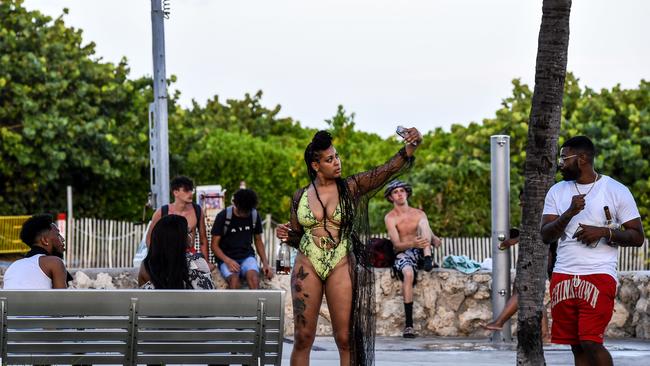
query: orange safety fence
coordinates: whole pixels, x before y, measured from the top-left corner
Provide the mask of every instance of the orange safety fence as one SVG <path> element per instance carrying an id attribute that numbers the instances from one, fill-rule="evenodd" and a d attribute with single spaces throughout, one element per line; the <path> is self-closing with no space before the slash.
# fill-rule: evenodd
<path id="1" fill-rule="evenodd" d="M 19 236 L 22 225 L 30 216 L 0 216 L 0 254 L 17 253 L 25 253 L 29 251 L 29 247 L 21 241 Z"/>

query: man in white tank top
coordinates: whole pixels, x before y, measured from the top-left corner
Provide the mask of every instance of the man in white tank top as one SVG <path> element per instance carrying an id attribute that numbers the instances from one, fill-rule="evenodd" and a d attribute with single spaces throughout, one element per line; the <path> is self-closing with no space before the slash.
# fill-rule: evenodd
<path id="1" fill-rule="evenodd" d="M 24 223 L 20 235 L 21 240 L 30 247 L 30 251 L 26 254 L 26 258 L 18 260 L 11 264 L 4 275 L 4 289 L 56 289 L 67 288 L 68 273 L 61 258 L 65 249 L 64 240 L 55 224 L 51 215 L 43 214 L 33 216 Z"/>
<path id="2" fill-rule="evenodd" d="M 618 246 L 642 246 L 645 239 L 639 212 L 629 189 L 612 178 L 598 173 L 593 168 L 595 149 L 590 139 L 584 136 L 576 136 L 566 141 L 561 147 L 558 165 L 564 180 L 552 186 L 546 196 L 542 219 L 541 235 L 545 244 L 558 240 L 557 258 L 551 280 L 552 342 L 571 345 L 576 365 L 608 366 L 613 364 L 611 356 L 603 344 L 605 330 L 612 316 L 617 283 L 617 268 Z"/>

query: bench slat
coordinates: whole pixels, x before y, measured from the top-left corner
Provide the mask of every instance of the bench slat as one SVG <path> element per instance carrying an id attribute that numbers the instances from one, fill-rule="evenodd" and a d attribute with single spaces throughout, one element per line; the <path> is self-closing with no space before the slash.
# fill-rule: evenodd
<path id="1" fill-rule="evenodd" d="M 203 340 L 208 341 L 254 341 L 255 337 L 255 332 L 235 330 L 230 331 L 216 330 L 193 330 L 141 330 L 138 334 L 138 340 L 151 342 L 156 341 L 199 341 Z M 275 343 L 282 341 L 279 330 L 271 330 L 266 332 L 266 343 L 272 342 Z"/>
<path id="2" fill-rule="evenodd" d="M 138 341 L 250 341 L 254 341 L 255 336 L 255 332 L 243 330 L 239 331 L 235 330 L 231 331 L 197 330 L 142 330 L 138 332 Z"/>
<path id="3" fill-rule="evenodd" d="M 143 354 L 150 353 L 218 353 L 231 352 L 252 354 L 255 346 L 254 342 L 227 342 L 222 342 L 189 343 L 183 342 L 138 342 L 138 352 Z M 277 342 L 267 342 L 262 348 L 267 352 L 275 352 L 278 346 Z"/>
<path id="4" fill-rule="evenodd" d="M 10 330 L 8 333 L 8 341 L 30 341 L 34 342 L 43 341 L 109 341 L 125 341 L 129 333 L 125 330 L 90 330 L 86 329 L 82 331 L 74 330 L 36 330 L 26 330 L 16 331 Z"/>
<path id="5" fill-rule="evenodd" d="M 12 317 L 8 317 L 8 328 L 18 329 L 25 328 L 71 328 L 75 329 L 80 328 L 113 328 L 111 329 L 121 328 L 126 329 L 128 326 L 128 317 L 45 317 L 41 316 L 37 317 Z"/>
<path id="6" fill-rule="evenodd" d="M 249 363 L 251 359 L 251 355 L 221 354 L 190 355 L 180 354 L 154 354 L 150 355 L 137 355 L 137 364 L 170 364 L 172 363 L 177 364 L 181 363 L 188 364 L 245 364 Z M 270 357 L 270 362 L 265 360 L 264 364 L 274 364 L 275 358 Z"/>
<path id="7" fill-rule="evenodd" d="M 255 329 L 256 325 L 256 318 L 244 318 L 234 317 L 226 318 L 222 317 L 196 318 L 174 318 L 152 317 L 140 317 L 138 320 L 138 327 L 141 329 L 158 328 L 177 329 L 175 328 L 188 329 L 192 328 L 197 329 Z M 266 324 L 267 329 L 278 329 L 280 325 L 279 317 L 267 317 Z"/>
<path id="8" fill-rule="evenodd" d="M 7 345 L 8 353 L 33 353 L 35 349 L 40 353 L 94 353 L 109 352 L 124 353 L 126 350 L 126 343 L 106 342 L 100 342 L 36 342 L 22 342 L 18 343 L 12 342 L 8 342 Z"/>
<path id="9" fill-rule="evenodd" d="M 241 341 L 242 342 L 216 342 L 196 343 L 174 342 L 138 342 L 137 351 L 142 354 L 151 353 L 220 353 L 231 352 L 252 354 L 254 347 L 254 343 Z"/>
<path id="10" fill-rule="evenodd" d="M 18 364 L 22 365 L 39 364 L 114 364 L 124 364 L 124 356 L 117 354 L 85 355 L 13 355 L 9 354 L 7 358 L 6 364 Z"/>

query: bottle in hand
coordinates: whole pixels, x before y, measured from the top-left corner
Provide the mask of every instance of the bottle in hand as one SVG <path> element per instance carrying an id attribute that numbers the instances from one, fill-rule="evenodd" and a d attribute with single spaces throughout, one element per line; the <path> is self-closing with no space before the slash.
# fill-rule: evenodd
<path id="1" fill-rule="evenodd" d="M 280 246 L 280 250 L 279 250 L 277 259 L 276 260 L 276 274 L 289 274 L 291 271 L 291 254 L 289 246 L 283 241 Z"/>

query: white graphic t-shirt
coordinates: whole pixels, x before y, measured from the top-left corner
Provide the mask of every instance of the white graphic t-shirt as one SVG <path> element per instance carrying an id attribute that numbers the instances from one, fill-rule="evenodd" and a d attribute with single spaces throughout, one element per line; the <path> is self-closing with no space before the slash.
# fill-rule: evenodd
<path id="1" fill-rule="evenodd" d="M 569 222 L 559 240 L 556 261 L 554 271 L 559 273 L 584 275 L 591 274 L 609 274 L 617 281 L 617 270 L 618 248 L 606 244 L 607 238 L 601 238 L 595 247 L 588 246 L 572 238 L 580 223 L 595 226 L 606 226 L 606 217 L 603 207 L 607 206 L 615 223 L 622 224 L 640 217 L 639 212 L 633 197 L 628 188 L 610 177 L 602 175 L 595 183 L 592 189 L 592 184 L 577 184 L 577 189 L 574 181 L 561 181 L 552 186 L 546 196 L 543 215 L 560 215 L 569 209 L 573 195 L 585 194 L 585 208 L 575 216 Z"/>

